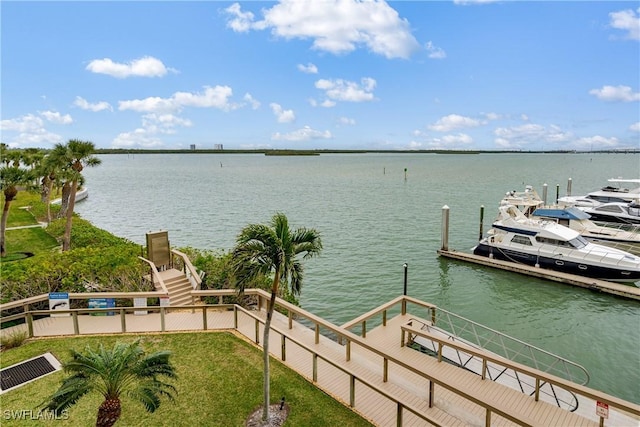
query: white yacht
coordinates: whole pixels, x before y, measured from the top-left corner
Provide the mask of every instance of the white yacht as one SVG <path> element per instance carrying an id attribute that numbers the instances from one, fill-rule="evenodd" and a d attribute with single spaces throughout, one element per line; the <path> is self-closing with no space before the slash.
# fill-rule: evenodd
<path id="1" fill-rule="evenodd" d="M 562 206 L 593 207 L 597 206 L 603 203 L 618 202 L 623 203 L 636 202 L 640 203 L 640 179 L 632 179 L 612 178 L 607 180 L 609 184 L 597 191 L 592 192 L 582 196 L 567 196 L 558 198 L 558 204 Z"/>
<path id="2" fill-rule="evenodd" d="M 591 207 L 578 207 L 582 210 L 590 215 L 594 221 L 610 223 L 629 224 L 640 224 L 640 202 L 610 202 Z"/>
<path id="3" fill-rule="evenodd" d="M 561 225 L 554 221 L 529 218 L 514 205 L 504 205 L 499 207 L 499 214 L 488 233 L 473 249 L 474 254 L 563 272 L 598 279 L 619 282 L 633 282 L 640 281 L 640 257 L 621 250 L 589 242 L 576 231 Z"/>
<path id="4" fill-rule="evenodd" d="M 640 256 L 640 226 L 629 229 L 625 229 L 621 227 L 617 227 L 598 225 L 591 220 L 591 215 L 583 210 L 573 207 L 538 207 L 532 212 L 530 216 L 555 221 L 559 224 L 570 228 L 576 231 L 589 241 L 620 249 Z"/>

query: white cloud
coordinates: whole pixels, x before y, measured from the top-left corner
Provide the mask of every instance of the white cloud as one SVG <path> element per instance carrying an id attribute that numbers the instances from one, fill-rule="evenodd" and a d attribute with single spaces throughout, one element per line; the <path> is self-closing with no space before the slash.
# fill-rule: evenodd
<path id="1" fill-rule="evenodd" d="M 134 131 L 121 133 L 112 141 L 112 146 L 115 148 L 130 148 L 134 147 L 149 148 L 157 148 L 163 145 L 159 139 L 145 129 L 139 128 Z"/>
<path id="2" fill-rule="evenodd" d="M 106 110 L 113 111 L 112 106 L 107 102 L 103 101 L 95 103 L 90 103 L 86 100 L 79 96 L 77 96 L 73 104 L 74 105 L 84 110 L 89 110 L 95 112 Z"/>
<path id="3" fill-rule="evenodd" d="M 374 96 L 372 92 L 376 86 L 376 80 L 366 77 L 361 79 L 361 84 L 340 79 L 332 80 L 321 79 L 315 82 L 315 87 L 326 92 L 324 93 L 329 99 L 337 101 L 358 102 L 374 101 Z"/>
<path id="4" fill-rule="evenodd" d="M 0 129 L 4 131 L 29 132 L 37 131 L 39 129 L 43 127 L 44 123 L 42 119 L 32 114 L 28 114 L 19 118 L 13 119 L 7 119 L 0 121 Z"/>
<path id="5" fill-rule="evenodd" d="M 283 134 L 277 132 L 271 136 L 271 140 L 288 141 L 307 141 L 317 139 L 328 139 L 332 138 L 331 132 L 327 130 L 323 131 L 314 130 L 308 126 L 305 126 L 302 128 L 289 133 Z"/>
<path id="6" fill-rule="evenodd" d="M 275 103 L 271 103 L 270 105 L 272 112 L 276 115 L 278 123 L 289 123 L 295 121 L 295 115 L 293 110 L 284 110 L 279 104 Z"/>
<path id="7" fill-rule="evenodd" d="M 271 29 L 272 34 L 287 39 L 313 39 L 312 48 L 336 54 L 345 54 L 363 46 L 375 53 L 390 58 L 407 58 L 420 46 L 411 33 L 410 25 L 408 21 L 399 17 L 398 13 L 384 1 L 332 0 L 282 0 L 270 9 L 262 9 L 264 20 L 255 22 L 253 13 L 242 11 L 238 2 L 224 10 L 231 18 L 226 25 L 235 31 L 242 32 L 257 30 Z"/>
<path id="8" fill-rule="evenodd" d="M 119 63 L 113 62 L 110 58 L 98 59 L 93 60 L 87 65 L 86 69 L 92 72 L 100 74 L 105 74 L 117 78 L 125 78 L 133 76 L 148 77 L 161 77 L 167 74 L 170 69 L 166 68 L 162 61 L 152 57 L 146 56 L 127 63 Z M 170 71 L 176 71 L 172 69 Z"/>
<path id="9" fill-rule="evenodd" d="M 63 137 L 54 133 L 48 131 L 44 126 L 44 121 L 42 118 L 32 114 L 28 114 L 14 119 L 6 119 L 0 121 L 0 129 L 4 132 L 15 132 L 18 134 L 9 140 L 7 133 L 3 134 L 3 142 L 12 148 L 38 147 L 42 147 L 42 144 L 51 143 L 51 144 L 63 142 Z"/>
<path id="10" fill-rule="evenodd" d="M 634 132 L 640 132 L 640 122 L 637 122 L 633 124 L 629 127 L 629 131 L 630 130 Z"/>
<path id="11" fill-rule="evenodd" d="M 429 53 L 429 58 L 436 59 L 442 59 L 446 58 L 446 52 L 442 49 L 433 45 L 434 44 L 430 41 L 426 43 L 425 47 Z"/>
<path id="12" fill-rule="evenodd" d="M 249 93 L 246 93 L 243 98 L 247 103 L 249 103 L 252 109 L 255 110 L 259 108 L 261 104 L 258 100 L 254 99 Z"/>
<path id="13" fill-rule="evenodd" d="M 355 119 L 351 118 L 344 117 L 340 117 L 338 120 L 338 124 L 341 125 L 355 125 L 356 123 Z"/>
<path id="14" fill-rule="evenodd" d="M 226 111 L 228 111 L 239 107 L 228 100 L 232 95 L 232 89 L 227 86 L 216 86 L 214 87 L 205 87 L 204 93 L 178 92 L 174 93 L 170 98 L 150 97 L 139 100 L 128 100 L 119 102 L 119 110 L 131 110 L 141 112 L 170 113 L 180 111 L 185 107 L 212 108 L 217 108 Z"/>
<path id="15" fill-rule="evenodd" d="M 191 127 L 192 123 L 190 120 L 178 117 L 172 114 L 159 114 L 151 113 L 143 116 L 142 121 L 143 126 L 147 133 L 152 134 L 171 134 L 175 133 L 175 128 L 179 126 L 182 127 Z"/>
<path id="16" fill-rule="evenodd" d="M 44 118 L 53 123 L 60 124 L 69 124 L 73 123 L 72 117 L 68 114 L 63 115 L 58 112 L 49 111 L 39 112 Z"/>
<path id="17" fill-rule="evenodd" d="M 311 74 L 317 74 L 318 72 L 318 67 L 311 63 L 306 64 L 308 65 L 298 64 L 297 66 L 298 70 L 304 73 Z"/>
<path id="18" fill-rule="evenodd" d="M 618 139 L 614 137 L 608 138 L 597 135 L 598 136 L 580 138 L 574 141 L 574 147 L 577 149 L 591 149 L 595 147 L 598 149 L 604 149 L 618 147 L 619 143 Z"/>
<path id="19" fill-rule="evenodd" d="M 498 147 L 505 148 L 521 148 L 542 143 L 559 144 L 575 142 L 575 138 L 571 133 L 561 130 L 558 126 L 552 125 L 547 128 L 542 125 L 529 123 L 520 126 L 505 128 L 497 128 L 493 131 L 496 136 L 495 142 Z"/>
<path id="20" fill-rule="evenodd" d="M 640 16 L 632 9 L 625 10 L 609 13 L 610 21 L 610 26 L 617 29 L 628 32 L 626 38 L 634 40 L 640 40 Z M 640 8 L 638 8 L 636 12 L 640 13 Z"/>
<path id="21" fill-rule="evenodd" d="M 593 89 L 589 91 L 589 94 L 596 96 L 599 99 L 606 101 L 612 101 L 631 102 L 640 100 L 640 92 L 633 92 L 631 87 L 621 85 L 615 86 L 606 85 L 599 89 Z"/>
<path id="22" fill-rule="evenodd" d="M 476 127 L 481 125 L 486 124 L 486 122 L 455 114 L 450 114 L 450 115 L 442 117 L 433 124 L 428 126 L 428 129 L 440 132 L 448 132 L 455 129 Z"/>
<path id="23" fill-rule="evenodd" d="M 250 12 L 242 12 L 241 7 L 239 3 L 234 3 L 225 10 L 226 13 L 234 17 L 227 22 L 227 27 L 232 29 L 236 32 L 247 32 L 252 29 L 254 18 L 254 14 Z"/>

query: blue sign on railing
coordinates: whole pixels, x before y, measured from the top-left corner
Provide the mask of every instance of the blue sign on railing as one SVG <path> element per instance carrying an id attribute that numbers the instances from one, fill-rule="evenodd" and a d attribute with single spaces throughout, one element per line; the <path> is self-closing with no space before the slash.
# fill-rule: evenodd
<path id="1" fill-rule="evenodd" d="M 88 308 L 115 308 L 115 298 L 91 298 L 89 299 Z M 96 313 L 92 313 L 92 315 L 99 316 L 112 316 L 116 313 L 112 312 L 103 312 Z"/>

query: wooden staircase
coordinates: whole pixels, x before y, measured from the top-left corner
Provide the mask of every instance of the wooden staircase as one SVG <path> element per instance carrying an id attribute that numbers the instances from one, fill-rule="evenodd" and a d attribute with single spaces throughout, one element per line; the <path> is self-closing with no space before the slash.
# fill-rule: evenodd
<path id="1" fill-rule="evenodd" d="M 175 307 L 175 306 L 188 305 L 199 302 L 199 300 L 192 302 L 192 298 L 190 294 L 192 290 L 192 286 L 185 273 L 179 270 L 171 268 L 160 272 L 159 273 L 164 283 L 169 294 L 170 302 L 170 306 Z M 154 284 L 157 291 L 162 291 L 162 290 L 157 282 Z"/>

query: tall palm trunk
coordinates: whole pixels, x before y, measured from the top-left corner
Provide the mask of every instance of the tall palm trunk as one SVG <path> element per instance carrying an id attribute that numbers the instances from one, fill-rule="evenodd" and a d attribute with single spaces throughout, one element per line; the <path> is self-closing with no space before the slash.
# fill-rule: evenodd
<path id="1" fill-rule="evenodd" d="M 71 192 L 71 185 L 69 181 L 66 181 L 63 185 L 62 189 L 61 200 L 60 210 L 58 213 L 57 218 L 65 217 L 68 211 L 70 198 L 72 193 Z"/>
<path id="2" fill-rule="evenodd" d="M 11 203 L 17 195 L 17 190 L 14 186 L 10 186 L 5 189 L 4 194 L 5 198 L 5 202 L 0 223 L 0 256 L 4 257 L 6 254 L 5 239 L 6 229 L 7 219 L 8 221 L 9 208 Z"/>
<path id="3" fill-rule="evenodd" d="M 74 209 L 76 192 L 78 184 L 78 180 L 73 180 L 71 187 L 71 192 L 69 196 L 69 204 L 67 208 L 65 230 L 63 238 L 63 244 L 62 251 L 66 251 L 70 249 L 70 244 L 72 224 Z"/>
<path id="4" fill-rule="evenodd" d="M 117 398 L 105 399 L 99 408 L 97 417 L 96 422 L 96 427 L 110 427 L 114 425 L 121 415 L 121 401 Z"/>
<path id="5" fill-rule="evenodd" d="M 276 297 L 279 285 L 280 272 L 280 268 L 276 267 L 274 280 L 271 291 L 271 297 L 268 304 L 267 315 L 264 328 L 263 337 L 263 361 L 264 365 L 263 376 L 263 388 L 264 402 L 262 420 L 266 422 L 269 418 L 270 394 L 270 371 L 269 348 L 269 332 L 275 306 Z"/>

